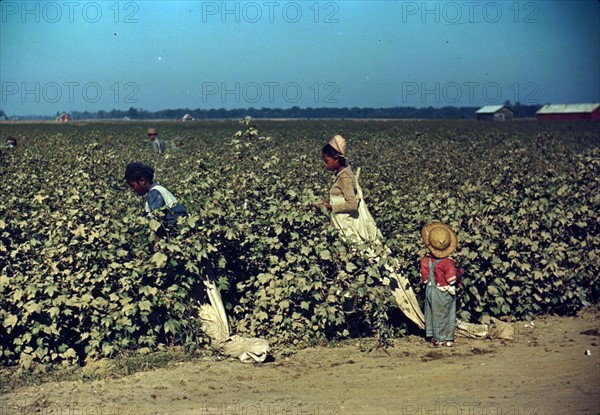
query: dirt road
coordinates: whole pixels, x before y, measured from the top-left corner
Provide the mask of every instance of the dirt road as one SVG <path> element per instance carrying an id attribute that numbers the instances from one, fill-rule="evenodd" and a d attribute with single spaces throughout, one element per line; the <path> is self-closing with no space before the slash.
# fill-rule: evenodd
<path id="1" fill-rule="evenodd" d="M 600 410 L 600 323 L 597 313 L 574 318 L 552 317 L 536 320 L 534 328 L 525 328 L 523 323 L 515 323 L 516 337 L 514 342 L 459 339 L 455 347 L 447 349 L 431 349 L 418 337 L 398 338 L 392 348 L 367 352 L 368 340 L 335 347 L 303 349 L 288 357 L 276 356 L 274 361 L 260 365 L 247 365 L 235 361 L 210 358 L 205 361 L 178 363 L 169 368 L 137 373 L 131 376 L 88 382 L 60 382 L 20 388 L 0 396 L 0 415 L 24 414 L 113 415 L 135 414 L 220 415 L 296 415 L 379 414 L 418 415 L 461 414 L 470 415 L 487 414 L 514 415 L 583 414 L 598 415 Z"/>

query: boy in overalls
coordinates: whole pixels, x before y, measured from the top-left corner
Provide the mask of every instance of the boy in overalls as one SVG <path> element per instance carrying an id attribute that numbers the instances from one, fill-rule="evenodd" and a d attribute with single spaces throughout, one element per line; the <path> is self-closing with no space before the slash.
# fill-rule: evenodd
<path id="1" fill-rule="evenodd" d="M 426 293 L 424 314 L 427 338 L 431 338 L 431 346 L 436 347 L 452 347 L 454 342 L 454 334 L 456 323 L 456 294 L 457 270 L 455 261 L 449 255 L 457 248 L 457 235 L 448 225 L 438 222 L 433 222 L 424 226 L 421 232 L 422 237 L 429 251 L 421 260 L 421 282 L 426 285 Z"/>

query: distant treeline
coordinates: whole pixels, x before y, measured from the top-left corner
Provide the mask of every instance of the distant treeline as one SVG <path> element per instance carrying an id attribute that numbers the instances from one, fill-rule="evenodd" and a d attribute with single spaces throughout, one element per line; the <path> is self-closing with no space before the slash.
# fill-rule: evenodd
<path id="1" fill-rule="evenodd" d="M 127 110 L 119 110 L 115 109 L 108 111 L 101 110 L 96 112 L 82 111 L 73 111 L 69 113 L 72 120 L 96 119 L 129 119 L 134 120 L 157 119 L 181 119 L 184 115 L 189 114 L 195 119 L 222 119 L 241 118 L 248 116 L 255 118 L 345 118 L 410 119 L 470 119 L 475 118 L 475 112 L 481 107 L 444 107 L 440 108 L 428 107 L 423 108 L 407 107 L 375 108 L 360 108 L 356 107 L 348 108 L 306 108 L 294 107 L 285 109 L 281 108 L 213 109 L 194 109 L 184 108 L 149 111 L 132 107 Z M 513 111 L 515 118 L 524 118 L 535 117 L 537 111 L 542 105 L 527 105 L 503 103 Z M 18 117 L 22 119 L 33 118 L 35 117 Z M 52 117 L 41 117 L 47 119 Z"/>

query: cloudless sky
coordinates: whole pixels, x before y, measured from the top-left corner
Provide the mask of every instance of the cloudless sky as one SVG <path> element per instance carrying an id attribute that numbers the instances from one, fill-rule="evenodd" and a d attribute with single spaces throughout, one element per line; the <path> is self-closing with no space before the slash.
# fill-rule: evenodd
<path id="1" fill-rule="evenodd" d="M 64 111 L 90 111 L 137 108 L 153 111 L 169 108 L 213 108 L 312 107 L 477 106 L 501 104 L 508 100 L 528 104 L 600 102 L 600 0 L 579 1 L 163 1 L 0 1 L 0 108 L 8 115 L 50 115 Z"/>

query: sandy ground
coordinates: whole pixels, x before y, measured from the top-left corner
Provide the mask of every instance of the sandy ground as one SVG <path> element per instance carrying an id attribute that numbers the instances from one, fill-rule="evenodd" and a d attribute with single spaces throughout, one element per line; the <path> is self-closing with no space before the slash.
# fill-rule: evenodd
<path id="1" fill-rule="evenodd" d="M 524 323 L 515 323 L 515 341 L 459 339 L 454 348 L 431 349 L 417 336 L 395 340 L 393 347 L 367 352 L 370 340 L 357 341 L 341 346 L 303 349 L 287 357 L 280 356 L 268 363 L 256 365 L 208 357 L 206 361 L 178 363 L 168 368 L 136 373 L 130 376 L 87 382 L 55 382 L 19 388 L 0 396 L 0 415 L 25 414 L 111 415 L 138 414 L 259 415 L 308 415 L 367 414 L 436 415 L 440 414 L 493 415 L 600 414 L 600 320 L 596 312 L 575 318 L 550 317 L 536 320 L 534 328 L 525 328 Z"/>

